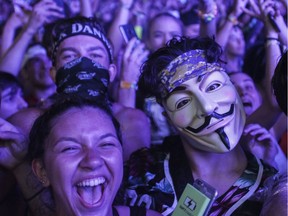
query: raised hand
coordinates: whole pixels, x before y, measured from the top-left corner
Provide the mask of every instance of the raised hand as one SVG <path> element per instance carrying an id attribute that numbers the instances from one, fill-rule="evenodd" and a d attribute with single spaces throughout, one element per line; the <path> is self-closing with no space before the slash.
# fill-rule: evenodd
<path id="1" fill-rule="evenodd" d="M 63 9 L 56 4 L 53 0 L 42 0 L 34 6 L 30 14 L 28 25 L 31 29 L 36 30 L 37 30 L 43 26 L 44 24 L 53 22 L 56 19 L 64 18 L 63 11 Z"/>
<path id="2" fill-rule="evenodd" d="M 122 73 L 122 80 L 128 81 L 129 82 L 133 82 L 137 83 L 140 73 L 140 68 L 142 64 L 148 56 L 149 52 L 145 47 L 144 43 L 140 42 L 137 38 L 134 38 L 129 41 L 125 50 L 123 58 Z"/>
<path id="3" fill-rule="evenodd" d="M 272 134 L 266 129 L 258 124 L 250 124 L 246 126 L 244 130 L 243 135 L 246 139 L 245 147 L 253 154 L 267 163 L 273 166 L 278 169 L 282 170 L 285 169 L 282 164 L 286 165 L 287 159 L 280 148 L 278 143 Z"/>
<path id="4" fill-rule="evenodd" d="M 28 140 L 26 136 L 18 129 L 14 126 L 5 120 L 1 118 L 0 119 L 0 165 L 12 171 L 23 162 L 27 152 L 27 148 Z"/>

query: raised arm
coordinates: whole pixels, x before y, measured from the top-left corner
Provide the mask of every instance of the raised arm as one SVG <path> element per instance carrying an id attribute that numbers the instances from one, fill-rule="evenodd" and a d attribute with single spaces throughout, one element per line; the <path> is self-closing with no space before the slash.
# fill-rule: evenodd
<path id="1" fill-rule="evenodd" d="M 5 53 L 13 43 L 16 35 L 16 32 L 18 28 L 23 26 L 27 17 L 21 16 L 14 12 L 13 12 L 5 23 L 2 34 L 2 41 L 5 41 L 5 43 L 1 43 L 1 47 L 0 45 L 1 50 L 0 57 L 4 55 Z"/>
<path id="2" fill-rule="evenodd" d="M 121 4 L 111 25 L 110 26 L 108 32 L 108 37 L 111 41 L 113 45 L 114 51 L 114 55 L 116 56 L 118 55 L 124 41 L 122 38 L 122 37 L 121 33 L 119 29 L 119 25 L 127 24 L 129 22 L 130 14 L 130 10 L 133 4 L 133 1 L 135 0 L 120 0 L 120 4 Z"/>
<path id="3" fill-rule="evenodd" d="M 217 29 L 216 39 L 217 43 L 223 47 L 224 50 L 228 41 L 229 33 L 232 30 L 233 26 L 238 24 L 238 18 L 244 11 L 243 9 L 246 7 L 248 0 L 235 0 L 234 3 L 232 11 L 228 14 L 224 23 L 219 29 Z"/>
<path id="4" fill-rule="evenodd" d="M 213 0 L 202 0 L 200 1 L 199 2 L 199 7 L 200 27 L 200 36 L 204 37 L 208 36 L 211 37 L 215 37 L 216 35 L 216 29 L 217 11 L 218 11 L 216 2 Z"/>
<path id="5" fill-rule="evenodd" d="M 137 85 L 140 73 L 140 68 L 142 64 L 147 57 L 149 53 L 149 51 L 145 49 L 145 45 L 141 42 L 135 38 L 133 38 L 127 45 L 126 49 L 125 49 L 122 61 L 122 65 L 120 77 L 120 87 L 118 91 L 118 99 L 117 101 L 121 104 L 127 107 L 135 108 L 136 104 L 136 97 Z"/>
<path id="6" fill-rule="evenodd" d="M 17 76 L 20 71 L 22 60 L 27 48 L 34 36 L 37 32 L 45 23 L 49 23 L 51 21 L 48 17 L 54 17 L 63 18 L 63 15 L 61 13 L 62 9 L 57 6 L 53 0 L 42 0 L 34 6 L 29 17 L 29 20 L 15 40 L 13 44 L 5 53 L 0 60 L 0 70 L 5 71 Z"/>
<path id="7" fill-rule="evenodd" d="M 86 17 L 92 17 L 93 15 L 93 10 L 92 6 L 91 1 L 84 0 L 80 0 L 80 15 Z"/>
<path id="8" fill-rule="evenodd" d="M 281 18 L 280 15 L 274 7 L 274 1 L 268 0 L 262 4 L 256 2 L 258 6 L 259 13 L 257 18 L 261 19 L 264 22 L 266 39 L 265 45 L 266 61 L 266 74 L 262 83 L 264 91 L 264 96 L 263 102 L 259 109 L 258 109 L 247 119 L 247 123 L 253 123 L 257 122 L 258 123 L 267 129 L 270 129 L 275 123 L 281 114 L 282 112 L 278 105 L 272 90 L 271 81 L 274 71 L 279 60 L 281 56 L 281 52 L 279 44 L 279 34 L 276 30 L 271 24 L 269 20 L 268 15 L 270 13 L 272 14 L 277 25 Z M 280 29 L 284 31 L 286 30 Z"/>
<path id="9" fill-rule="evenodd" d="M 2 119 L 0 119 L 0 165 L 13 173 L 17 181 L 17 183 L 29 207 L 30 211 L 33 215 L 40 215 L 47 216 L 53 215 L 51 209 L 49 208 L 47 203 L 51 202 L 50 200 L 48 191 L 45 189 L 36 177 L 33 172 L 30 163 L 25 160 L 28 146 L 28 136 L 30 128 L 34 121 L 40 114 L 40 110 L 32 109 L 28 109 L 20 112 L 14 115 L 10 120 L 12 123 Z"/>

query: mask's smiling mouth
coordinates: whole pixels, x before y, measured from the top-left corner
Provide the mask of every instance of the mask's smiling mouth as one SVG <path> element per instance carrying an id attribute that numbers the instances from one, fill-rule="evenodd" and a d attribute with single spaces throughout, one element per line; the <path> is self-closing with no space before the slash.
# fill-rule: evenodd
<path id="1" fill-rule="evenodd" d="M 222 114 L 220 114 L 216 112 L 211 113 L 211 115 L 205 117 L 205 120 L 203 124 L 197 128 L 193 128 L 189 126 L 184 129 L 189 132 L 200 135 L 204 135 L 207 133 L 212 132 L 208 129 L 214 128 L 212 127 L 224 121 L 228 123 L 233 117 L 234 115 L 234 104 L 231 104 L 230 109 L 226 112 Z M 210 125 L 212 117 L 213 119 L 217 119 L 220 120 Z M 221 127 L 221 125 L 217 125 L 217 128 Z"/>
<path id="2" fill-rule="evenodd" d="M 103 195 L 104 188 L 106 181 L 104 177 L 99 177 L 95 178 L 82 181 L 78 183 L 77 184 L 77 192 L 79 196 L 83 202 L 86 206 L 93 206 L 97 204 L 101 199 Z"/>

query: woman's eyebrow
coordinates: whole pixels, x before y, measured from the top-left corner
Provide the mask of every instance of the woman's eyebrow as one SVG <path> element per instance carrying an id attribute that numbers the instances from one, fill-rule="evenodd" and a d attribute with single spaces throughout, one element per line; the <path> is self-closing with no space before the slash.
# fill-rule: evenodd
<path id="1" fill-rule="evenodd" d="M 100 139 L 104 139 L 108 137 L 112 137 L 118 139 L 116 135 L 112 133 L 109 133 L 102 135 L 98 138 Z"/>
<path id="2" fill-rule="evenodd" d="M 78 141 L 74 138 L 70 137 L 62 137 L 58 139 L 57 139 L 54 144 L 53 146 L 57 146 L 59 143 L 67 141 L 76 142 Z"/>

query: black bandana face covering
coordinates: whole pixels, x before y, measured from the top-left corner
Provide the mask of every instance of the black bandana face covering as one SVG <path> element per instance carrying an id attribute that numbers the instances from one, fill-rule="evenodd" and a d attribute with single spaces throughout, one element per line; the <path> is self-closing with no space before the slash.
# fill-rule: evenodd
<path id="1" fill-rule="evenodd" d="M 81 57 L 70 62 L 66 64 L 57 71 L 56 78 L 57 92 L 72 95 L 74 94 L 83 98 L 95 100 L 95 99 L 108 101 L 108 95 L 109 75 L 109 71 L 102 66 L 98 63 L 90 59 L 85 57 Z"/>

